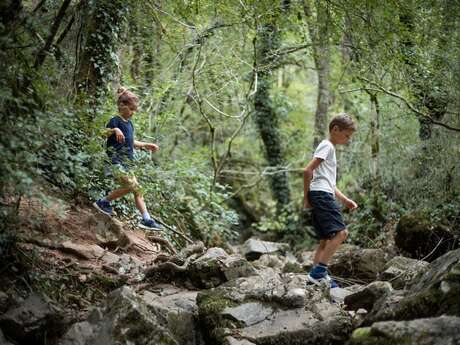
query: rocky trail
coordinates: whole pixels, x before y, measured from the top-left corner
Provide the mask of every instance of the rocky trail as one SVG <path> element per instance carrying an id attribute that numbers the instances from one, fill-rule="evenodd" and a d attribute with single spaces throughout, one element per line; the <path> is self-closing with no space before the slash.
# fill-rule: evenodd
<path id="1" fill-rule="evenodd" d="M 163 233 L 145 233 L 115 219 L 104 216 L 87 205 L 72 206 L 57 198 L 44 206 L 39 200 L 24 200 L 20 206 L 22 214 L 29 212 L 29 221 L 19 225 L 15 253 L 2 263 L 2 284 L 0 290 L 0 344 L 14 344 L 111 345 L 116 344 L 187 345 L 340 344 L 359 345 L 382 344 L 460 344 L 460 249 L 448 248 L 430 262 L 402 256 L 398 248 L 366 249 L 344 244 L 331 263 L 330 269 L 343 288 L 305 286 L 306 272 L 312 265 L 313 252 L 292 253 L 287 244 L 268 242 L 252 238 L 241 245 L 229 248 L 206 248 L 201 242 L 187 243 L 185 238 L 168 230 Z M 181 242 L 184 249 L 176 251 L 174 244 Z M 433 241 L 432 251 L 438 243 Z"/>

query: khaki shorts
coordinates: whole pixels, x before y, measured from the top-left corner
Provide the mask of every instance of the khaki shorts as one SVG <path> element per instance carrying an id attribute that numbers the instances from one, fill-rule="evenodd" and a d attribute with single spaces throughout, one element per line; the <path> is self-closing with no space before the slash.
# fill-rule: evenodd
<path id="1" fill-rule="evenodd" d="M 122 165 L 120 164 L 114 164 L 106 168 L 106 176 L 113 176 L 116 182 L 123 188 L 127 188 L 136 193 L 141 193 L 141 187 L 134 173 Z"/>

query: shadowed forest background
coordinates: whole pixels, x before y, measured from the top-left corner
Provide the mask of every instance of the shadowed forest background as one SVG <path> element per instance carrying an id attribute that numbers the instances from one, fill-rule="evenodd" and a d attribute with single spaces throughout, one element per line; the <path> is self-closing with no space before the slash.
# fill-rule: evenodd
<path id="1" fill-rule="evenodd" d="M 404 214 L 413 213 L 453 228 L 459 225 L 460 151 L 460 35 L 459 24 L 460 2 L 444 0 L 430 1 L 312 1 L 308 0 L 150 1 L 95 0 L 33 1 L 4 0 L 0 5 L 0 151 L 1 247 L 7 246 L 20 222 L 18 206 L 23 197 L 39 196 L 46 202 L 49 189 L 56 188 L 76 203 L 87 203 L 103 196 L 111 187 L 104 178 L 105 140 L 100 134 L 108 120 L 117 113 L 114 91 L 122 84 L 140 97 L 140 110 L 133 116 L 137 139 L 157 143 L 161 149 L 158 153 L 137 152 L 137 174 L 151 212 L 176 230 L 211 245 L 224 245 L 226 241 L 261 234 L 267 238 L 287 241 L 299 248 L 313 243 L 305 231 L 309 226 L 308 214 L 302 212 L 303 185 L 302 172 L 318 142 L 327 136 L 327 124 L 334 114 L 345 111 L 355 118 L 359 128 L 350 145 L 338 148 L 338 187 L 360 204 L 358 212 L 345 215 L 350 225 L 350 242 L 369 247 L 380 246 L 391 226 Z M 116 209 L 121 219 L 131 220 L 136 214 L 132 201 L 119 203 Z"/>

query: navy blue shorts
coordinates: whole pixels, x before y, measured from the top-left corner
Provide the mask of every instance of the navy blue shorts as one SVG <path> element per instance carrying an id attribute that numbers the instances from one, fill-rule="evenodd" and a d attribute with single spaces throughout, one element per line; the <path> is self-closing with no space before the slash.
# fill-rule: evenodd
<path id="1" fill-rule="evenodd" d="M 321 239 L 330 239 L 335 236 L 337 232 L 347 229 L 339 207 L 332 193 L 321 191 L 309 191 L 308 196 L 309 201 L 312 207 L 312 216 L 313 226 L 320 240 Z"/>

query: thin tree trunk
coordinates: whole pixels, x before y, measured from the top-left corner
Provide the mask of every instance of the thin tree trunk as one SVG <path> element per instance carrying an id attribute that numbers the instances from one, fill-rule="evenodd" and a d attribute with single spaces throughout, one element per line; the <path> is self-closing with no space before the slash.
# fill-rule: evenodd
<path id="1" fill-rule="evenodd" d="M 329 86 L 330 62 L 330 52 L 328 40 L 329 36 L 328 24 L 329 20 L 329 13 L 327 8 L 324 3 L 320 1 L 316 1 L 316 17 L 315 19 L 307 0 L 303 0 L 303 8 L 307 23 L 309 33 L 312 43 L 312 48 L 314 61 L 317 72 L 318 84 L 317 105 L 315 113 L 314 132 L 314 140 L 313 144 L 315 148 L 327 135 L 327 113 L 331 100 Z"/>

